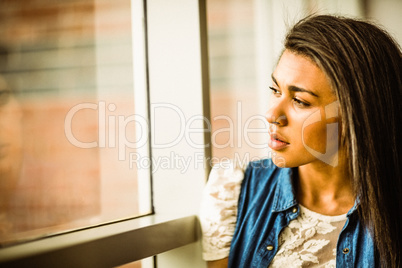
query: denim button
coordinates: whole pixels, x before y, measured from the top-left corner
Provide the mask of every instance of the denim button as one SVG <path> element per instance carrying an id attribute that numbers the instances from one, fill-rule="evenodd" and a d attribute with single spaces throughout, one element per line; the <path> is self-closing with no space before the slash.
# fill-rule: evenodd
<path id="1" fill-rule="evenodd" d="M 268 248 L 267 249 L 268 251 L 272 251 L 274 248 L 274 246 L 270 245 L 266 247 Z"/>
<path id="2" fill-rule="evenodd" d="M 343 251 L 344 254 L 348 254 L 349 252 L 349 248 L 344 248 Z"/>
<path id="3" fill-rule="evenodd" d="M 296 208 L 295 206 L 292 211 L 294 213 L 296 213 L 298 210 L 297 206 Z"/>

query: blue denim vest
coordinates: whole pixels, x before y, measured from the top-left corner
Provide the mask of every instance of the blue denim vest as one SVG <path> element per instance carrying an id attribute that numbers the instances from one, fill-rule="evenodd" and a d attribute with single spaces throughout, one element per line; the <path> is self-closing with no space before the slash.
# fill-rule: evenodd
<path id="1" fill-rule="evenodd" d="M 278 250 L 278 241 L 280 233 L 289 223 L 299 215 L 298 205 L 292 183 L 292 168 L 277 168 L 269 158 L 261 161 L 251 162 L 246 170 L 239 197 L 237 223 L 234 236 L 232 240 L 228 267 L 242 268 L 257 267 L 268 267 Z M 347 219 L 338 239 L 336 261 L 337 267 L 347 268 L 352 267 L 377 267 L 373 239 L 367 230 L 360 221 L 357 213 L 358 201 L 347 214 Z"/>

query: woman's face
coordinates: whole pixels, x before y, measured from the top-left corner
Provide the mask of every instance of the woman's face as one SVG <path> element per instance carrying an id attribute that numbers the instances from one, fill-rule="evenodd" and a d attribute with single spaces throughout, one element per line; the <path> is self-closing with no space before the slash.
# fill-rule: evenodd
<path id="1" fill-rule="evenodd" d="M 337 166 L 339 132 L 338 128 L 339 120 L 337 99 L 324 72 L 312 61 L 307 57 L 285 50 L 272 76 L 272 93 L 269 109 L 267 113 L 267 119 L 269 123 L 270 137 L 268 144 L 272 151 L 272 158 L 275 164 L 281 167 L 296 167 L 312 163 L 329 164 L 333 166 Z"/>

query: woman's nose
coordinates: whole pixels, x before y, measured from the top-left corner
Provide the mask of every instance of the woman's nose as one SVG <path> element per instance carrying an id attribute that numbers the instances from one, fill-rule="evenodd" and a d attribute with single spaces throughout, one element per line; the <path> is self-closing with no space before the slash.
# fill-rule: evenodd
<path id="1" fill-rule="evenodd" d="M 266 114 L 266 118 L 268 122 L 268 123 L 273 124 L 279 126 L 284 126 L 288 124 L 288 122 L 284 107 L 282 106 L 285 105 L 279 101 L 281 100 L 278 100 L 278 101 L 270 103 L 270 107 L 267 112 Z"/>

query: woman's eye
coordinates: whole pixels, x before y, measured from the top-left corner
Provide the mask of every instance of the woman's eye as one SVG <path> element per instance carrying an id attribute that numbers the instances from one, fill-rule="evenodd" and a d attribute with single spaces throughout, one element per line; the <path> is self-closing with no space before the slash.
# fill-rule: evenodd
<path id="1" fill-rule="evenodd" d="M 272 92 L 274 95 L 279 95 L 280 93 L 281 92 L 273 87 L 269 87 L 269 88 Z"/>
<path id="2" fill-rule="evenodd" d="M 310 106 L 310 104 L 306 102 L 299 100 L 301 99 L 293 98 L 293 100 L 296 106 L 300 107 L 301 108 L 306 108 Z"/>

